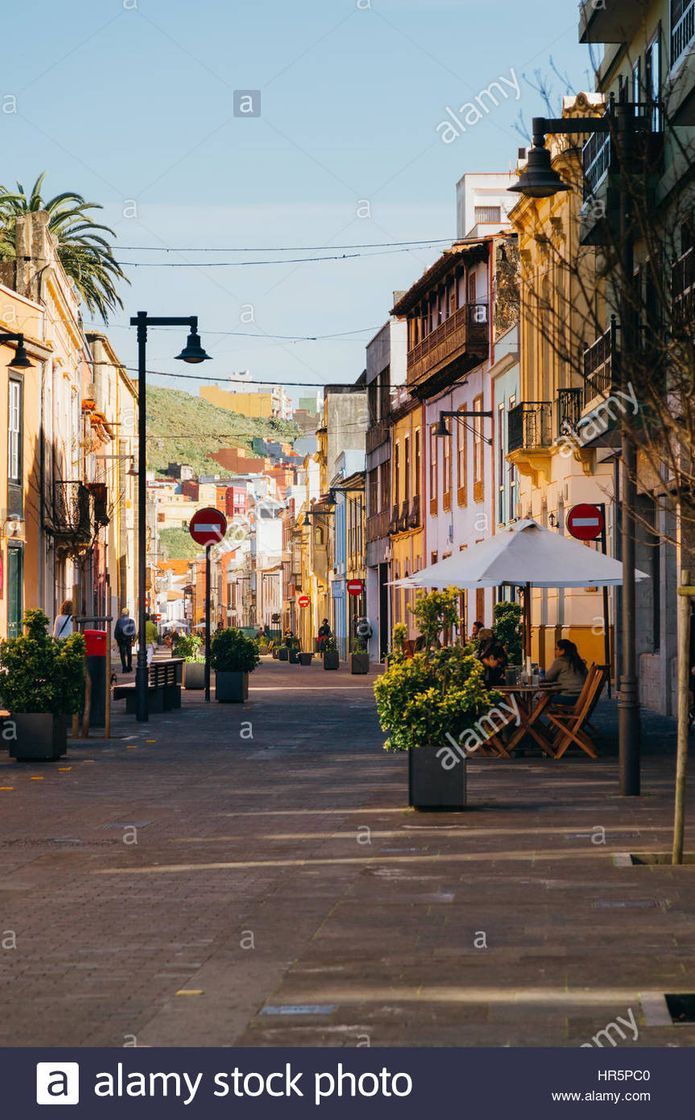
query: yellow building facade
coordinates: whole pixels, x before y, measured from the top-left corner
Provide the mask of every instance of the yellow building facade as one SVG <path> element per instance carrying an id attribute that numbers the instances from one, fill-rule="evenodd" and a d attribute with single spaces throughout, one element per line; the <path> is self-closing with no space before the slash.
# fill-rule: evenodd
<path id="1" fill-rule="evenodd" d="M 425 492 L 424 473 L 424 405 L 410 396 L 402 386 L 393 402 L 391 418 L 391 517 L 389 526 L 390 548 L 390 574 L 392 582 L 419 571 L 425 564 L 424 496 Z M 415 591 L 391 586 L 391 625 L 402 623 L 407 626 L 409 639 L 415 639 L 419 633 L 410 609 L 415 600 Z"/>

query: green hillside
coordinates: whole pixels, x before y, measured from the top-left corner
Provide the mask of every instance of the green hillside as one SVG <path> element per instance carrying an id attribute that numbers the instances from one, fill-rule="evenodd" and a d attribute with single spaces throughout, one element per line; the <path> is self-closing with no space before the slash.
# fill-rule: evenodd
<path id="1" fill-rule="evenodd" d="M 228 476 L 230 472 L 224 470 L 211 455 L 216 450 L 227 447 L 239 447 L 251 451 L 251 441 L 255 437 L 284 441 L 292 440 L 300 434 L 298 428 L 292 422 L 249 418 L 226 410 L 183 391 L 147 386 L 147 468 L 164 474 L 170 462 L 190 464 L 196 474 Z"/>

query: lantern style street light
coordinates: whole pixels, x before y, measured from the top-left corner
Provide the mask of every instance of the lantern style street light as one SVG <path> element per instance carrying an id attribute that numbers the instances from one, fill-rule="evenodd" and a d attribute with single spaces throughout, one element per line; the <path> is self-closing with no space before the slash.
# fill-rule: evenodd
<path id="1" fill-rule="evenodd" d="M 190 328 L 186 344 L 176 358 L 190 364 L 198 364 L 211 358 L 202 347 L 198 330 L 198 316 L 176 317 L 153 317 L 141 311 L 130 319 L 130 325 L 137 327 L 138 359 L 138 582 L 139 589 L 138 612 L 138 651 L 136 673 L 136 719 L 141 722 L 148 721 L 148 671 L 145 635 L 146 623 L 146 606 L 147 546 L 146 517 L 147 499 L 146 454 L 147 418 L 146 413 L 147 374 L 146 352 L 148 327 L 184 326 Z"/>

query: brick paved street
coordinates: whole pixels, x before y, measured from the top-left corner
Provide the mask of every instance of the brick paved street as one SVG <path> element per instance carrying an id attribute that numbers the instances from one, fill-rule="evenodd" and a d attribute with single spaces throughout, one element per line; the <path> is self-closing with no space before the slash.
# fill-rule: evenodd
<path id="1" fill-rule="evenodd" d="M 186 696 L 183 711 L 153 717 L 144 727 L 118 715 L 112 740 L 74 743 L 61 765 L 19 765 L 0 755 L 0 912 L 3 1045 L 368 1045 L 578 1045 L 632 1008 L 642 1045 L 694 1045 L 695 1027 L 665 1025 L 659 992 L 695 990 L 695 868 L 616 867 L 612 853 L 668 849 L 673 765 L 665 721 L 649 716 L 644 798 L 628 802 L 617 795 L 616 758 L 483 760 L 470 763 L 470 813 L 418 815 L 406 809 L 406 759 L 382 752 L 369 678 L 265 661 L 254 677 L 247 706 L 203 705 L 201 692 Z"/>

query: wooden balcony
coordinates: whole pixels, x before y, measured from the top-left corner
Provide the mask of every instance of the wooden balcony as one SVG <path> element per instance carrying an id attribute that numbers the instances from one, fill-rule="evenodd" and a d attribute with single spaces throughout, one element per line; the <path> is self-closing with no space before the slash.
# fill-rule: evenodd
<path id="1" fill-rule="evenodd" d="M 372 453 L 380 446 L 388 441 L 390 428 L 388 419 L 382 419 L 370 425 L 366 433 L 366 454 Z"/>
<path id="2" fill-rule="evenodd" d="M 428 383 L 428 387 L 434 387 L 437 381 L 450 377 L 461 376 L 484 360 L 488 352 L 488 304 L 466 304 L 458 309 L 407 353 L 407 386 L 412 389 Z"/>
<path id="3" fill-rule="evenodd" d="M 366 524 L 366 540 L 369 543 L 383 539 L 387 537 L 389 532 L 389 525 L 391 517 L 389 510 L 383 510 L 378 513 L 370 515 L 367 519 Z"/>

